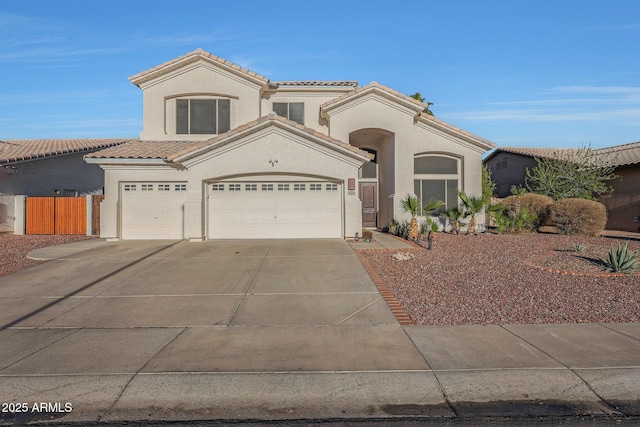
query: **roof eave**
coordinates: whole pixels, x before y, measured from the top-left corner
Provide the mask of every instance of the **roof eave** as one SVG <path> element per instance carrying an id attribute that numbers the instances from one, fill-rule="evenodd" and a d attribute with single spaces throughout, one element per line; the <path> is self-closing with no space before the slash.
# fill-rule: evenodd
<path id="1" fill-rule="evenodd" d="M 487 151 L 496 148 L 496 144 L 490 141 L 465 131 L 450 124 L 434 117 L 423 113 L 421 113 L 416 116 L 416 121 L 429 124 L 431 126 L 450 135 L 454 136 Z"/>

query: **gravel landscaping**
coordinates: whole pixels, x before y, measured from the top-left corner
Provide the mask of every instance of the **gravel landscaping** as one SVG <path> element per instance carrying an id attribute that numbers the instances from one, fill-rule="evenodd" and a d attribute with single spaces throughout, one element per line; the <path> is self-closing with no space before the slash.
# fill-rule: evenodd
<path id="1" fill-rule="evenodd" d="M 405 260 L 398 260 L 392 256 L 400 251 L 361 251 L 377 271 L 416 325 L 511 324 L 629 322 L 640 322 L 640 270 L 634 275 L 607 275 L 596 260 L 618 242 L 625 243 L 622 239 L 536 234 L 506 235 L 485 234 L 474 236 L 437 233 L 433 250 L 417 249 L 402 251 L 414 255 Z M 629 249 L 640 250 L 640 240 L 629 240 Z M 574 244 L 587 246 L 582 252 L 574 251 Z"/>
<path id="2" fill-rule="evenodd" d="M 36 249 L 84 240 L 92 239 L 95 237 L 79 235 L 24 235 L 0 234 L 0 276 L 4 276 L 44 262 L 27 259 L 27 254 Z"/>

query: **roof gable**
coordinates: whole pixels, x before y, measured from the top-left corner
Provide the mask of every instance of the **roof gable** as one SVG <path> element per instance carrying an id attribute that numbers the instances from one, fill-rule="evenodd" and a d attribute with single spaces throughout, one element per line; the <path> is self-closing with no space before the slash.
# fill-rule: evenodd
<path id="1" fill-rule="evenodd" d="M 169 161 L 181 163 L 202 155 L 234 141 L 252 134 L 271 126 L 276 126 L 289 132 L 296 134 L 347 156 L 367 161 L 373 159 L 373 155 L 356 147 L 350 145 L 330 137 L 327 135 L 277 115 L 273 112 L 268 115 L 234 129 L 203 142 L 201 142 L 180 152 L 168 157 Z"/>
<path id="2" fill-rule="evenodd" d="M 150 69 L 134 75 L 129 78 L 130 81 L 139 87 L 143 84 L 193 63 L 202 60 L 212 64 L 252 82 L 263 86 L 268 84 L 269 80 L 265 77 L 222 58 L 205 51 L 200 48 Z"/>
<path id="3" fill-rule="evenodd" d="M 371 94 L 376 94 L 414 110 L 418 113 L 422 111 L 427 105 L 409 96 L 403 94 L 376 82 L 372 82 L 365 86 L 358 87 L 351 91 L 341 96 L 331 100 L 320 106 L 321 115 L 326 118 L 329 112 L 334 109 L 354 101 L 364 96 Z"/>

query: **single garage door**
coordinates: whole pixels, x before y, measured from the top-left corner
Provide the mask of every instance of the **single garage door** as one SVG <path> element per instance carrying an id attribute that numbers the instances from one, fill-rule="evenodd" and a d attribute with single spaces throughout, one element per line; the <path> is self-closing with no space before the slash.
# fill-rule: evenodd
<path id="1" fill-rule="evenodd" d="M 184 207 L 187 192 L 185 183 L 121 183 L 121 238 L 130 240 L 135 239 L 183 239 Z"/>
<path id="2" fill-rule="evenodd" d="M 208 185 L 208 238 L 213 239 L 287 238 L 342 238 L 342 184 L 331 182 L 260 182 L 217 182 Z"/>

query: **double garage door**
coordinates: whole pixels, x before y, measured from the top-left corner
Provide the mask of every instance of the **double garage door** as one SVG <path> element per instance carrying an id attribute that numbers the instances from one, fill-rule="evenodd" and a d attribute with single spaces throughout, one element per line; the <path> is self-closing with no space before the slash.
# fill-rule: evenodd
<path id="1" fill-rule="evenodd" d="M 208 238 L 215 239 L 272 238 L 340 238 L 342 234 L 342 191 L 340 184 L 331 182 L 285 182 L 254 181 L 250 182 L 216 182 L 208 185 Z"/>
<path id="2" fill-rule="evenodd" d="M 342 238 L 342 187 L 340 183 L 311 181 L 282 182 L 270 181 L 235 181 L 207 183 L 206 219 L 207 239 L 289 238 Z M 187 193 L 186 183 L 121 183 L 121 239 L 184 239 L 184 209 Z"/>

